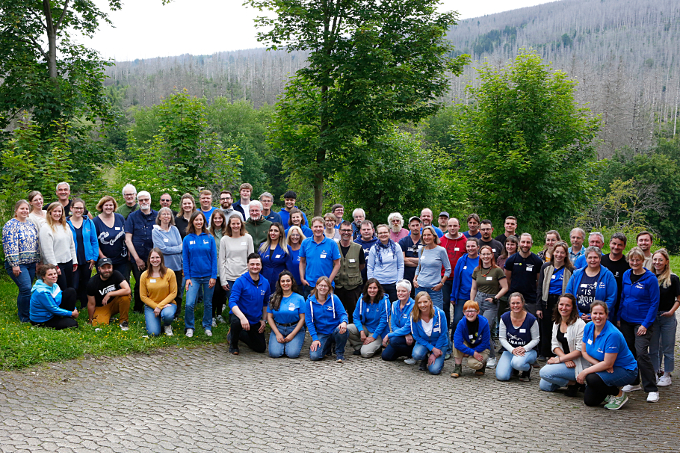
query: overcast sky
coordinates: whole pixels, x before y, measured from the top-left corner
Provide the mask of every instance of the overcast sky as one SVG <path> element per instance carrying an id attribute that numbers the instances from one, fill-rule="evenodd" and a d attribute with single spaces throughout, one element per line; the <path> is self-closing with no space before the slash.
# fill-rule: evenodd
<path id="1" fill-rule="evenodd" d="M 122 10 L 109 14 L 115 28 L 103 25 L 92 40 L 84 39 L 84 44 L 99 51 L 103 57 L 121 61 L 162 56 L 173 56 L 187 53 L 198 55 L 263 46 L 257 42 L 253 19 L 256 15 L 256 10 L 242 6 L 242 0 L 175 0 L 164 7 L 161 0 L 129 0 L 124 2 Z M 443 11 L 454 10 L 459 12 L 461 20 L 549 2 L 545 0 L 443 0 Z M 107 0 L 95 0 L 107 12 Z"/>

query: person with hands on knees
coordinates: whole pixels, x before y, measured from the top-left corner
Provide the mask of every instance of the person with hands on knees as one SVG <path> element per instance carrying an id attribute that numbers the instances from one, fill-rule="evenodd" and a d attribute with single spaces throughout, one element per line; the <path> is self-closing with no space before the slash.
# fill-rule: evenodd
<path id="1" fill-rule="evenodd" d="M 291 358 L 298 358 L 305 338 L 305 331 L 304 298 L 295 291 L 298 289 L 291 271 L 285 270 L 279 274 L 275 290 L 270 297 L 267 309 L 267 319 L 271 329 L 269 341 L 269 355 L 273 358 L 278 358 L 284 356 Z"/>
<path id="2" fill-rule="evenodd" d="M 411 288 L 411 284 L 407 279 L 403 279 L 396 283 L 397 295 L 397 300 L 393 302 L 390 314 L 390 322 L 391 332 L 387 333 L 383 338 L 382 344 L 383 346 L 382 359 L 386 361 L 393 361 L 402 356 L 408 357 L 404 362 L 411 365 L 416 363 L 412 356 L 412 352 L 415 342 L 414 338 L 411 334 L 410 321 L 411 314 L 415 303 L 414 299 L 410 297 Z"/>
<path id="3" fill-rule="evenodd" d="M 450 377 L 459 378 L 462 374 L 462 361 L 464 357 L 468 357 L 468 367 L 475 370 L 475 375 L 482 376 L 485 374 L 485 370 L 491 347 L 491 337 L 489 323 L 484 316 L 479 317 L 479 305 L 476 301 L 470 300 L 464 304 L 464 314 L 465 318 L 460 321 L 454 332 L 454 359 L 455 363 L 454 370 Z"/>
<path id="4" fill-rule="evenodd" d="M 567 285 L 566 292 L 575 296 L 577 300 L 577 306 L 580 316 L 586 323 L 590 321 L 590 304 L 596 300 L 604 301 L 607 305 L 610 313 L 614 311 L 614 306 L 617 296 L 617 286 L 615 278 L 612 272 L 608 269 L 600 264 L 602 256 L 601 249 L 594 246 L 589 246 L 585 252 L 586 267 L 575 270 Z"/>
<path id="5" fill-rule="evenodd" d="M 579 316 L 575 296 L 571 294 L 565 294 L 559 298 L 552 315 L 552 333 L 551 348 L 555 356 L 547 360 L 547 364 L 540 370 L 540 389 L 549 392 L 553 392 L 563 386 L 567 386 L 566 396 L 577 396 L 578 387 L 576 383 L 576 376 L 591 364 L 582 358 L 582 340 L 585 323 Z M 548 316 L 547 311 L 543 317 Z"/>
<path id="6" fill-rule="evenodd" d="M 496 368 L 496 378 L 500 381 L 508 381 L 515 370 L 520 372 L 519 380 L 525 382 L 530 381 L 531 365 L 536 361 L 537 353 L 535 349 L 540 341 L 540 334 L 539 325 L 535 316 L 528 312 L 525 308 L 524 296 L 519 291 L 510 295 L 510 311 L 502 315 L 499 327 L 499 340 L 505 350 L 498 362 Z"/>
<path id="7" fill-rule="evenodd" d="M 30 321 L 32 325 L 60 330 L 73 327 L 78 327 L 77 317 L 80 314 L 76 308 L 76 291 L 72 288 L 67 288 L 63 293 L 57 283 L 58 278 L 57 265 L 38 265 L 37 274 L 38 278 L 31 291 L 32 293 L 30 301 Z"/>
<path id="8" fill-rule="evenodd" d="M 599 406 L 604 400 L 605 408 L 611 410 L 619 410 L 628 400 L 628 395 L 619 387 L 631 384 L 638 375 L 638 368 L 636 360 L 627 345 L 622 333 L 608 320 L 609 313 L 607 304 L 602 301 L 595 301 L 591 306 L 591 314 L 592 322 L 587 323 L 584 328 L 582 340 L 582 357 L 592 365 L 583 369 L 576 377 L 577 383 L 586 385 L 584 396 L 584 403 L 588 406 Z"/>
<path id="9" fill-rule="evenodd" d="M 444 311 L 434 306 L 429 294 L 425 292 L 421 292 L 416 295 L 415 302 L 411 317 L 410 324 L 412 335 L 416 342 L 412 352 L 412 356 L 416 361 L 420 361 L 419 369 L 423 371 L 427 369 L 430 374 L 436 375 L 440 374 L 444 364 L 444 351 L 448 345 L 446 319 Z"/>
<path id="10" fill-rule="evenodd" d="M 102 324 L 108 324 L 113 315 L 120 313 L 120 325 L 121 330 L 125 331 L 129 330 L 128 319 L 131 297 L 131 292 L 129 284 L 120 272 L 113 269 L 113 261 L 109 258 L 100 258 L 97 265 L 98 273 L 91 278 L 87 286 L 89 323 L 95 326 Z"/>
<path id="11" fill-rule="evenodd" d="M 253 352 L 264 353 L 266 349 L 266 343 L 264 334 L 267 315 L 267 307 L 271 294 L 269 283 L 261 274 L 262 268 L 262 259 L 258 253 L 251 253 L 247 260 L 248 271 L 236 280 L 231 290 L 229 301 L 229 306 L 231 315 L 231 323 L 229 352 L 234 355 L 239 355 L 239 341 L 244 342 Z"/>
<path id="12" fill-rule="evenodd" d="M 316 284 L 305 304 L 305 320 L 308 330 L 313 341 L 310 347 L 310 360 L 315 361 L 322 360 L 325 356 L 330 354 L 332 343 L 335 343 L 336 361 L 341 364 L 344 359 L 344 351 L 348 336 L 347 324 L 348 316 L 342 304 L 337 296 L 333 294 L 331 280 L 327 277 L 322 276 L 317 279 Z"/>
<path id="13" fill-rule="evenodd" d="M 353 323 L 348 326 L 350 346 L 354 349 L 353 355 L 360 355 L 365 358 L 370 358 L 379 350 L 382 344 L 382 339 L 388 331 L 388 315 L 390 311 L 390 304 L 389 297 L 384 291 L 377 279 L 373 278 L 368 280 L 364 287 L 364 291 L 357 302 L 353 315 Z"/>
<path id="14" fill-rule="evenodd" d="M 163 254 L 159 248 L 153 248 L 149 253 L 146 269 L 140 277 L 140 296 L 145 305 L 145 319 L 147 332 L 152 336 L 160 335 L 162 326 L 166 336 L 173 336 L 171 324 L 174 319 L 177 308 L 175 301 L 178 290 L 176 279 L 173 270 L 166 267 Z"/>

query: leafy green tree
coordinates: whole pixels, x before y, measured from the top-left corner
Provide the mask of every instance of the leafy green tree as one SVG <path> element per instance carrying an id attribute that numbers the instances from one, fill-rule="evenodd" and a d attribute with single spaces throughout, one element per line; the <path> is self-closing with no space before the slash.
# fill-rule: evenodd
<path id="1" fill-rule="evenodd" d="M 314 188 L 314 214 L 320 214 L 323 206 L 324 182 L 344 165 L 352 165 L 357 158 L 355 139 L 368 142 L 388 131 L 391 122 L 416 122 L 438 110 L 436 101 L 449 87 L 447 71 L 460 74 L 467 57 L 449 58 L 453 47 L 444 37 L 455 21 L 456 13 L 438 13 L 439 0 L 391 0 L 380 2 L 368 0 L 247 0 L 246 3 L 262 11 L 271 11 L 276 14 L 258 18 L 256 24 L 269 30 L 258 33 L 258 39 L 273 49 L 285 46 L 288 51 L 300 50 L 308 52 L 308 67 L 301 69 L 287 87 L 277 110 L 270 137 L 272 145 L 282 153 L 285 169 L 297 180 L 308 182 Z"/>
<path id="2" fill-rule="evenodd" d="M 599 128 L 599 119 L 593 117 L 587 108 L 577 106 L 574 96 L 576 82 L 568 79 L 565 72 L 553 71 L 536 53 L 524 51 L 513 61 L 501 69 L 486 63 L 478 70 L 481 84 L 478 88 L 468 87 L 474 102 L 461 108 L 454 124 L 453 134 L 464 147 L 463 155 L 473 188 L 470 192 L 470 200 L 476 210 L 499 219 L 512 214 L 521 219 L 522 224 L 546 227 L 576 214 L 586 201 L 593 186 L 590 165 L 596 158 L 593 140 Z"/>

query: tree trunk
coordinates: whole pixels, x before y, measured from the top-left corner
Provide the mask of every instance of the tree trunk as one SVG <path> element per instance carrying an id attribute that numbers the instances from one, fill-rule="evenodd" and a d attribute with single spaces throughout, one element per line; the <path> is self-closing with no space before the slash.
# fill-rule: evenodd
<path id="1" fill-rule="evenodd" d="M 57 28 L 54 23 L 51 9 L 50 0 L 43 0 L 43 11 L 45 18 L 46 33 L 48 40 L 48 46 L 47 61 L 50 79 L 56 84 L 58 75 L 56 63 L 56 50 Z M 67 9 L 67 3 L 64 8 Z"/>

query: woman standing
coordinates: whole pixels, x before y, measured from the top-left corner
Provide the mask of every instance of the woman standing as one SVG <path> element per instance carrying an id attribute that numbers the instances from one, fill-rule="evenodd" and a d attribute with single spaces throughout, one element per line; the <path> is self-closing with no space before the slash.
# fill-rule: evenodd
<path id="1" fill-rule="evenodd" d="M 578 387 L 576 383 L 576 377 L 591 364 L 581 357 L 583 348 L 582 342 L 583 332 L 586 323 L 579 317 L 575 296 L 571 294 L 562 295 L 552 314 L 553 321 L 551 347 L 555 356 L 548 359 L 547 364 L 540 371 L 540 389 L 551 393 L 562 387 L 567 386 L 566 396 L 577 396 Z M 543 316 L 547 318 L 548 312 L 545 312 Z"/>
<path id="2" fill-rule="evenodd" d="M 662 387 L 671 385 L 671 374 L 674 370 L 674 348 L 676 336 L 677 321 L 675 313 L 680 305 L 680 280 L 677 275 L 671 272 L 668 253 L 664 248 L 654 252 L 653 259 L 654 272 L 658 279 L 660 292 L 660 301 L 650 346 L 650 357 L 657 375 L 662 368 L 664 372 L 657 382 L 657 386 Z M 663 368 L 660 366 L 663 358 Z"/>
<path id="3" fill-rule="evenodd" d="M 383 338 L 389 330 L 388 327 L 388 315 L 390 311 L 390 302 L 388 297 L 379 283 L 376 279 L 369 279 L 365 284 L 363 293 L 359 298 L 356 304 L 353 314 L 353 323 L 348 326 L 349 338 L 350 345 L 354 350 L 352 355 L 360 355 L 365 358 L 370 358 L 380 349 Z"/>
<path id="4" fill-rule="evenodd" d="M 337 219 L 334 214 L 330 213 L 326 213 L 324 217 L 324 234 L 326 238 L 333 240 L 337 242 L 341 240 L 339 230 L 335 228 L 336 223 Z"/>
<path id="5" fill-rule="evenodd" d="M 120 214 L 115 212 L 117 208 L 117 202 L 113 197 L 109 196 L 102 197 L 96 206 L 97 210 L 100 214 L 93 219 L 99 242 L 99 258 L 111 258 L 113 265 L 113 270 L 120 272 L 125 279 L 129 281 L 130 267 L 125 238 L 125 218 Z"/>
<path id="6" fill-rule="evenodd" d="M 289 218 L 288 225 L 286 229 L 286 234 L 287 236 L 292 226 L 296 226 L 301 229 L 304 236 L 308 238 L 313 236 L 313 232 L 308 226 L 303 223 L 305 220 L 302 211 L 294 207 L 289 214 Z"/>
<path id="7" fill-rule="evenodd" d="M 286 264 L 288 260 L 288 247 L 286 241 L 285 232 L 282 225 L 277 222 L 270 225 L 266 241 L 262 243 L 258 251 L 262 259 L 262 274 L 268 281 L 271 288 L 276 288 L 279 274 L 286 269 Z"/>
<path id="8" fill-rule="evenodd" d="M 38 231 L 40 231 L 41 227 L 46 221 L 46 215 L 43 209 L 44 200 L 42 194 L 38 191 L 31 191 L 28 196 L 28 201 L 30 205 L 31 209 L 28 218 L 35 224 Z"/>
<path id="9" fill-rule="evenodd" d="M 149 253 L 146 269 L 140 276 L 140 297 L 145 305 L 144 310 L 147 331 L 150 336 L 160 335 L 162 325 L 166 336 L 173 336 L 171 323 L 174 319 L 177 308 L 175 301 L 178 290 L 176 278 L 173 270 L 166 267 L 163 254 L 159 248 L 153 248 Z"/>
<path id="10" fill-rule="evenodd" d="M 204 301 L 203 326 L 206 336 L 212 336 L 212 297 L 217 275 L 217 255 L 214 237 L 209 233 L 206 227 L 206 220 L 204 215 L 200 210 L 194 212 L 191 216 L 186 236 L 183 241 L 183 264 L 186 296 L 185 319 L 186 337 L 192 337 L 194 332 L 194 309 L 199 290 L 199 288 L 203 288 Z"/>
<path id="11" fill-rule="evenodd" d="M 65 219 L 63 207 L 60 203 L 56 202 L 50 205 L 47 210 L 47 221 L 41 228 L 39 236 L 40 240 L 40 249 L 45 264 L 53 264 L 59 267 L 58 273 L 59 275 L 58 284 L 63 291 L 74 286 L 73 279 L 73 275 L 76 271 L 78 267 L 78 263 L 73 235 L 70 230 Z"/>
<path id="12" fill-rule="evenodd" d="M 57 284 L 58 276 L 57 266 L 48 264 L 39 266 L 37 271 L 38 279 L 32 289 L 32 294 L 30 300 L 30 318 L 31 324 L 41 327 L 52 328 L 56 330 L 60 330 L 73 327 L 78 327 L 77 318 L 80 312 L 75 308 L 76 302 L 76 292 L 72 287 L 62 292 Z"/>
<path id="13" fill-rule="evenodd" d="M 302 293 L 302 285 L 300 277 L 300 267 L 299 269 L 300 259 L 299 255 L 302 242 L 306 238 L 299 227 L 294 226 L 289 229 L 287 236 L 288 251 L 286 265 L 287 270 L 291 272 L 296 283 L 296 292 Z"/>
<path id="14" fill-rule="evenodd" d="M 470 294 L 470 300 L 474 300 L 478 305 L 477 309 L 487 322 L 490 329 L 494 329 L 498 313 L 498 307 L 499 299 L 507 293 L 508 289 L 508 284 L 505 274 L 501 268 L 496 265 L 495 260 L 495 256 L 491 247 L 487 245 L 481 247 L 479 263 L 473 272 Z M 494 367 L 496 363 L 495 345 L 492 338 L 490 341 L 491 346 L 488 363 L 484 361 L 490 368 Z M 457 324 L 451 327 L 457 330 Z"/>
<path id="15" fill-rule="evenodd" d="M 622 391 L 630 392 L 642 389 L 639 384 L 642 380 L 642 388 L 648 393 L 647 402 L 658 402 L 659 396 L 654 367 L 649 354 L 649 348 L 653 330 L 657 327 L 653 324 L 657 317 L 660 298 L 659 282 L 655 275 L 643 267 L 645 258 L 644 253 L 639 247 L 633 247 L 627 254 L 628 262 L 631 268 L 623 274 L 623 286 L 618 314 L 619 322 L 619 328 L 624 337 L 629 348 L 637 361 L 639 373 L 633 383 L 625 386 Z"/>
<path id="16" fill-rule="evenodd" d="M 559 232 L 555 230 L 551 230 L 546 233 L 545 244 L 543 250 L 536 255 L 545 262 L 550 262 L 551 258 L 554 247 L 557 242 L 561 241 L 561 238 Z"/>
<path id="17" fill-rule="evenodd" d="M 405 363 L 412 365 L 417 362 L 411 357 L 415 340 L 411 334 L 410 321 L 411 314 L 415 303 L 414 299 L 410 298 L 411 289 L 411 283 L 407 280 L 403 279 L 396 283 L 397 293 L 397 300 L 393 302 L 390 314 L 390 320 L 391 332 L 384 336 L 382 344 L 383 344 L 382 360 L 393 361 L 402 356 L 407 356 Z"/>
<path id="18" fill-rule="evenodd" d="M 443 310 L 444 302 L 443 300 L 442 289 L 446 281 L 451 275 L 451 267 L 447 252 L 445 248 L 439 246 L 440 240 L 432 226 L 425 226 L 422 231 L 422 238 L 424 245 L 419 251 L 419 259 L 414 278 L 413 283 L 416 289 L 416 294 L 423 292 L 427 292 L 436 307 Z M 442 276 L 442 267 L 445 273 Z"/>
<path id="19" fill-rule="evenodd" d="M 389 234 L 389 229 L 387 225 L 382 224 L 377 226 L 378 241 L 370 250 L 367 262 L 367 275 L 369 279 L 374 278 L 378 280 L 391 301 L 397 299 L 396 288 L 396 282 L 403 279 L 404 271 L 404 257 L 400 247 L 391 240 Z"/>
<path id="20" fill-rule="evenodd" d="M 176 310 L 175 317 L 181 312 L 183 289 L 182 237 L 178 229 L 175 225 L 175 217 L 171 209 L 167 207 L 163 207 L 159 210 L 152 234 L 153 246 L 161 251 L 164 265 L 173 271 L 176 281 L 177 293 L 175 299 Z"/>
<path id="21" fill-rule="evenodd" d="M 25 200 L 19 200 L 14 207 L 14 217 L 5 224 L 2 231 L 3 249 L 5 256 L 4 265 L 7 273 L 17 286 L 19 290 L 16 303 L 19 318 L 21 322 L 30 322 L 30 314 L 31 287 L 36 273 L 36 266 L 40 260 L 39 235 L 36 225 L 28 220 L 30 208 L 29 203 Z"/>
<path id="22" fill-rule="evenodd" d="M 210 226 L 209 230 L 214 238 L 216 246 L 216 254 L 218 257 L 222 238 L 227 235 L 227 220 L 222 210 L 216 209 L 211 216 Z M 226 321 L 223 317 L 223 308 L 226 304 L 227 298 L 226 290 L 221 286 L 223 285 L 216 284 L 213 292 L 212 303 L 212 327 L 216 327 L 218 321 L 221 323 L 226 323 Z M 217 269 L 217 273 L 218 281 L 220 281 L 220 267 L 218 264 Z"/>
<path id="23" fill-rule="evenodd" d="M 318 278 L 316 284 L 306 302 L 304 312 L 307 328 L 313 341 L 310 347 L 310 360 L 315 361 L 321 360 L 330 353 L 332 344 L 335 343 L 336 361 L 341 364 L 344 359 L 344 351 L 348 336 L 347 325 L 348 317 L 343 305 L 337 296 L 333 294 L 332 283 L 328 277 L 323 276 Z"/>
<path id="24" fill-rule="evenodd" d="M 539 360 L 543 359 L 552 355 L 551 351 L 554 349 L 548 339 L 554 325 L 553 314 L 558 301 L 561 295 L 568 293 L 567 288 L 570 279 L 574 270 L 569 258 L 568 245 L 564 242 L 560 241 L 555 244 L 550 262 L 543 264 L 539 275 L 537 297 L 539 308 L 536 313 L 541 327 L 541 336 L 542 340 L 539 349 Z"/>
<path id="25" fill-rule="evenodd" d="M 412 335 L 416 343 L 412 350 L 413 359 L 420 362 L 419 370 L 423 371 L 427 369 L 430 374 L 436 375 L 440 374 L 444 364 L 444 352 L 448 345 L 446 319 L 444 311 L 434 306 L 428 293 L 422 292 L 416 295 L 415 302 L 410 322 Z"/>
<path id="26" fill-rule="evenodd" d="M 222 287 L 226 292 L 228 296 L 235 281 L 242 275 L 248 271 L 247 266 L 247 257 L 254 252 L 254 247 L 252 237 L 246 231 L 243 219 L 239 213 L 235 213 L 229 217 L 226 231 L 226 235 L 221 238 L 220 245 L 219 261 L 220 269 L 220 278 Z"/>
<path id="27" fill-rule="evenodd" d="M 616 301 L 617 291 L 617 286 L 615 278 L 611 271 L 600 264 L 602 255 L 600 247 L 590 246 L 585 250 L 585 254 L 587 265 L 585 268 L 575 270 L 572 277 L 569 281 L 565 292 L 575 295 L 577 299 L 577 306 L 581 317 L 586 323 L 590 321 L 590 305 L 596 300 L 600 300 L 605 302 L 609 308 L 609 312 L 611 312 Z"/>
<path id="28" fill-rule="evenodd" d="M 192 215 L 196 210 L 196 206 L 194 197 L 190 193 L 186 193 L 181 197 L 180 204 L 180 210 L 177 215 L 175 219 L 175 224 L 183 241 L 187 234 L 187 230 Z"/>
<path id="29" fill-rule="evenodd" d="M 578 384 L 586 384 L 586 389 L 584 393 L 584 403 L 588 406 L 597 406 L 605 401 L 605 408 L 612 410 L 619 410 L 628 400 L 628 396 L 619 387 L 629 384 L 635 380 L 638 375 L 637 364 L 622 334 L 608 319 L 609 314 L 607 304 L 601 301 L 595 301 L 591 307 L 592 322 L 587 323 L 584 328 L 582 342 L 582 355 L 592 366 L 586 368 L 577 375 L 576 380 Z"/>
<path id="30" fill-rule="evenodd" d="M 74 284 L 80 303 L 81 309 L 86 308 L 88 300 L 87 297 L 87 285 L 92 275 L 92 271 L 99 256 L 99 247 L 96 229 L 94 222 L 86 216 L 84 216 L 85 208 L 85 204 L 83 200 L 79 198 L 74 198 L 71 203 L 71 207 L 72 215 L 68 221 L 73 237 L 76 249 L 77 262 L 81 264 L 76 271 L 74 277 Z"/>
<path id="31" fill-rule="evenodd" d="M 305 336 L 304 298 L 295 291 L 297 286 L 291 273 L 284 269 L 279 275 L 275 290 L 270 299 L 267 310 L 267 319 L 271 329 L 269 344 L 269 355 L 273 358 L 278 358 L 285 355 L 290 358 L 295 358 L 299 357 Z"/>
<path id="32" fill-rule="evenodd" d="M 519 380 L 525 382 L 530 381 L 531 365 L 536 361 L 537 353 L 534 348 L 538 345 L 540 340 L 539 325 L 535 317 L 526 311 L 524 298 L 521 293 L 516 292 L 510 295 L 510 312 L 502 314 L 499 332 L 499 340 L 505 350 L 496 366 L 496 378 L 501 381 L 509 381 L 514 369 L 520 372 Z"/>

